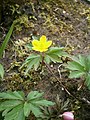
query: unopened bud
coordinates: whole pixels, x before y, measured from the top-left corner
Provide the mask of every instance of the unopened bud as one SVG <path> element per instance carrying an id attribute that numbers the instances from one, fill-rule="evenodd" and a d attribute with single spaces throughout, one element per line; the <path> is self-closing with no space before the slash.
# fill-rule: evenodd
<path id="1" fill-rule="evenodd" d="M 72 112 L 64 112 L 62 115 L 64 120 L 74 120 L 74 116 Z"/>

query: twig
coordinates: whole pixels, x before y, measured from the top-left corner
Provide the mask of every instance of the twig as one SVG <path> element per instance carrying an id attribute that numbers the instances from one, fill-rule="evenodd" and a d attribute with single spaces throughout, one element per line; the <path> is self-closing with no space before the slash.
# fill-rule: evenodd
<path id="1" fill-rule="evenodd" d="M 44 63 L 48 69 L 52 74 L 55 78 L 60 84 L 62 88 L 66 91 L 66 93 L 75 99 L 81 101 L 83 101 L 89 105 L 90 105 L 90 101 L 83 97 L 84 98 L 78 98 L 71 94 L 68 90 L 62 83 L 62 80 L 61 82 L 59 78 L 58 80 L 58 78 L 53 72 L 48 64 L 44 62 Z"/>
<path id="2" fill-rule="evenodd" d="M 44 63 L 48 69 L 52 74 L 55 78 L 60 84 L 67 93 L 71 96 L 75 98 L 67 89 L 57 77 L 52 71 L 48 64 L 47 65 L 44 61 Z"/>
<path id="3" fill-rule="evenodd" d="M 63 65 L 62 64 L 58 66 L 58 72 L 61 80 L 61 72 L 59 68 Z"/>
<path id="4" fill-rule="evenodd" d="M 88 100 L 84 97 L 83 96 L 82 101 L 83 101 L 89 105 L 90 105 L 90 101 Z"/>

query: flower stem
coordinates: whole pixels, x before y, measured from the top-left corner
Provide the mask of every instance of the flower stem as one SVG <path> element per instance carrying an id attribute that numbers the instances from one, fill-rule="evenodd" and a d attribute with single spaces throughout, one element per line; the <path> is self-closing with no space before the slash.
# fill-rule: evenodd
<path id="1" fill-rule="evenodd" d="M 41 53 L 42 58 L 41 67 L 41 71 L 44 64 L 45 64 L 44 61 L 44 52 Z"/>

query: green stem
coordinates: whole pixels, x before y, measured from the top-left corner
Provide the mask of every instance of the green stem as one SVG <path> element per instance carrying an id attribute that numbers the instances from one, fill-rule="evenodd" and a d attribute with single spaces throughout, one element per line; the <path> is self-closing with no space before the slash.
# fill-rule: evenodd
<path id="1" fill-rule="evenodd" d="M 44 52 L 41 53 L 42 58 L 41 67 L 41 71 L 44 64 L 44 54 L 45 56 Z"/>

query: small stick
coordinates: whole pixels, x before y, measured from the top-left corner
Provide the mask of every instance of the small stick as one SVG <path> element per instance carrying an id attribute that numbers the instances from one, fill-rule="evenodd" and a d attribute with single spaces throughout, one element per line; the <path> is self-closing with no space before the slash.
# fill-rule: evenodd
<path id="1" fill-rule="evenodd" d="M 82 101 L 83 101 L 89 105 L 90 105 L 90 101 L 88 100 L 84 97 L 83 96 Z"/>
<path id="2" fill-rule="evenodd" d="M 53 75 L 63 88 L 69 95 L 75 98 L 67 89 L 62 83 L 56 76 L 52 71 L 50 67 L 48 65 L 48 63 L 47 65 L 44 61 L 44 63 L 48 69 Z"/>

